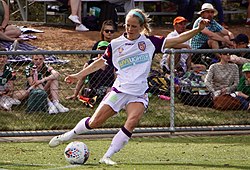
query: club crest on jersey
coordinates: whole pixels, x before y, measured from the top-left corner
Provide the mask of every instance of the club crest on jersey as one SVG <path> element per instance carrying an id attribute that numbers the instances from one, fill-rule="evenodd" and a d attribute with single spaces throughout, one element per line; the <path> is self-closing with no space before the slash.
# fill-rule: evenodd
<path id="1" fill-rule="evenodd" d="M 138 43 L 138 47 L 141 51 L 145 51 L 146 47 L 146 45 L 144 41 L 142 41 Z"/>
<path id="2" fill-rule="evenodd" d="M 121 46 L 118 50 L 119 54 L 121 54 L 124 50 Z"/>

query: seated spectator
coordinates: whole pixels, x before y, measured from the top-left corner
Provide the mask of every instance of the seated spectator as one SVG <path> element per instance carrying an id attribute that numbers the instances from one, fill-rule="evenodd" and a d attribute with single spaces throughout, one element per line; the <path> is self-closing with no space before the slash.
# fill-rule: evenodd
<path id="1" fill-rule="evenodd" d="M 108 2 L 109 2 L 116 5 L 123 5 L 126 15 L 130 10 L 135 8 L 135 4 L 134 0 L 108 0 Z"/>
<path id="2" fill-rule="evenodd" d="M 249 106 L 249 102 L 245 99 L 248 97 L 242 95 L 242 93 L 236 91 L 239 84 L 239 70 L 237 65 L 233 63 L 229 63 L 230 59 L 230 54 L 221 54 L 220 57 L 220 62 L 212 64 L 209 68 L 208 72 L 205 78 L 205 83 L 213 98 L 215 101 L 218 96 L 226 94 L 230 94 L 232 97 L 236 97 L 240 103 L 240 109 L 248 110 Z M 223 48 L 226 49 L 228 48 Z"/>
<path id="3" fill-rule="evenodd" d="M 225 24 L 224 19 L 224 13 L 223 9 L 222 2 L 221 0 L 206 0 L 203 2 L 212 4 L 216 7 L 215 8 L 218 12 L 218 23 L 225 28 L 228 29 L 228 26 Z"/>
<path id="4" fill-rule="evenodd" d="M 81 21 L 82 21 L 82 15 L 81 17 L 82 9 L 82 5 L 81 0 L 69 0 L 69 2 L 71 9 L 71 14 L 68 18 L 73 22 L 77 25 L 76 26 L 75 30 L 78 31 L 89 31 L 89 29 L 85 26 L 83 25 Z"/>
<path id="5" fill-rule="evenodd" d="M 107 20 L 103 22 L 100 32 L 100 40 L 95 43 L 92 48 L 92 50 L 97 50 L 97 45 L 98 47 L 99 42 L 104 41 L 110 42 L 114 37 L 115 28 L 114 24 L 112 20 Z M 92 53 L 91 58 L 94 58 L 98 56 L 94 54 L 93 54 Z"/>
<path id="6" fill-rule="evenodd" d="M 218 13 L 216 9 L 214 9 L 213 5 L 212 5 L 208 3 L 204 3 L 202 6 L 201 10 L 197 13 L 201 15 L 200 16 L 195 22 L 193 26 L 193 29 L 197 27 L 201 19 L 208 19 L 210 20 L 210 24 L 199 33 L 192 38 L 191 41 L 191 45 L 192 49 L 209 49 L 207 48 L 215 49 L 219 49 L 221 45 L 222 46 L 228 46 L 232 48 L 234 47 L 234 43 L 230 40 L 234 38 L 234 37 L 233 33 L 223 27 L 218 23 L 214 20 L 214 15 L 215 17 Z M 215 54 L 216 58 L 220 60 L 220 56 L 219 54 Z"/>
<path id="7" fill-rule="evenodd" d="M 240 76 L 242 76 L 241 69 L 242 71 L 242 65 L 245 63 L 250 62 L 250 53 L 242 52 L 241 53 L 237 53 L 230 56 L 230 62 L 232 62 L 238 64 L 238 65 L 240 72 Z M 238 34 L 233 40 L 234 44 L 235 42 L 235 47 L 238 48 L 242 49 L 243 48 L 249 48 L 248 43 L 249 45 L 249 39 L 247 35 L 245 34 Z"/>
<path id="8" fill-rule="evenodd" d="M 59 102 L 59 85 L 58 81 L 59 73 L 50 66 L 49 66 L 44 63 L 45 57 L 42 55 L 33 55 L 32 58 L 32 62 L 26 67 L 25 72 L 27 80 L 28 80 L 27 85 L 29 90 L 33 88 L 37 88 L 44 89 L 47 93 L 49 97 L 48 102 L 49 110 L 49 114 L 55 114 L 60 113 L 67 112 L 70 110 L 69 109 L 65 107 L 60 103 Z M 34 69 L 34 66 L 37 70 L 38 76 L 37 75 L 37 80 L 34 79 L 32 69 Z M 28 95 L 27 94 L 22 97 L 24 98 L 28 97 Z"/>
<path id="9" fill-rule="evenodd" d="M 105 68 L 100 69 L 93 73 L 88 76 L 88 88 L 90 92 L 87 97 L 91 97 L 97 95 L 99 99 L 105 96 L 105 94 L 111 90 L 110 88 L 111 88 L 114 82 L 115 77 L 114 68 L 108 65 L 106 65 Z M 78 81 L 73 95 L 66 97 L 66 99 L 77 99 L 78 96 L 80 91 L 83 87 L 84 83 L 87 78 L 85 77 L 82 78 L 82 79 Z M 100 41 L 98 44 L 97 49 L 100 50 L 105 50 L 107 47 L 109 43 L 106 41 Z M 98 59 L 96 58 L 94 58 L 84 65 L 84 69 L 85 68 L 89 65 L 95 60 Z M 98 56 L 99 59 L 100 56 L 101 57 L 100 53 Z"/>
<path id="10" fill-rule="evenodd" d="M 206 70 L 206 68 L 204 65 L 200 65 L 191 63 L 191 59 L 192 55 L 191 53 L 185 53 L 181 54 L 175 54 L 174 60 L 175 62 L 175 69 L 179 74 L 177 75 L 183 75 L 186 71 L 195 70 L 193 71 L 202 70 Z M 174 30 L 167 35 L 167 38 L 171 38 L 176 37 L 180 34 L 186 31 L 186 25 L 188 21 L 186 18 L 179 16 L 180 17 L 176 17 L 173 22 Z M 170 54 L 164 54 L 160 64 L 162 68 L 164 73 L 170 74 Z M 184 43 L 173 46 L 173 48 L 178 49 L 191 49 L 191 48 L 189 44 L 189 40 L 185 42 Z"/>
<path id="11" fill-rule="evenodd" d="M 242 100 L 244 104 L 244 108 L 245 110 L 249 110 L 250 108 L 249 101 L 250 103 L 250 63 L 245 63 L 242 68 L 243 75 L 240 79 L 238 86 L 237 85 L 238 96 L 240 96 L 245 99 L 245 100 L 246 101 Z"/>
<path id="12" fill-rule="evenodd" d="M 247 6 L 247 16 L 245 25 L 246 27 L 250 27 L 250 0 L 244 0 L 247 2 L 243 3 L 243 0 L 242 0 L 242 4 L 245 6 Z"/>
<path id="13" fill-rule="evenodd" d="M 13 25 L 10 25 L 9 22 L 10 15 L 9 14 L 9 7 L 5 1 L 1 0 L 0 5 L 0 40 L 6 41 L 10 41 L 14 42 L 21 34 L 21 30 L 17 27 Z"/>
<path id="14" fill-rule="evenodd" d="M 216 97 L 223 94 L 229 94 L 233 92 L 235 92 L 239 82 L 239 70 L 237 65 L 233 63 L 229 63 L 230 59 L 230 54 L 221 54 L 220 57 L 220 62 L 212 64 L 209 68 L 208 72 L 205 78 L 205 83 L 208 89 L 211 93 L 213 97 Z M 223 48 L 226 49 L 228 48 Z"/>
<path id="15" fill-rule="evenodd" d="M 249 87 L 250 83 L 250 61 L 249 63 L 245 63 L 242 68 L 243 75 L 240 79 L 239 84 L 237 88 L 237 90 L 242 92 L 243 93 L 249 96 L 250 96 L 250 85 Z"/>
<path id="16" fill-rule="evenodd" d="M 7 65 L 7 56 L 5 55 L 0 55 L 0 107 L 5 110 L 10 111 L 13 104 L 14 105 L 19 105 L 21 102 L 17 99 L 19 99 L 19 93 L 16 91 L 14 91 L 14 84 L 13 82 L 15 81 L 16 77 L 15 73 L 12 68 L 8 63 Z M 4 49 L 0 49 L 0 51 L 7 51 Z"/>

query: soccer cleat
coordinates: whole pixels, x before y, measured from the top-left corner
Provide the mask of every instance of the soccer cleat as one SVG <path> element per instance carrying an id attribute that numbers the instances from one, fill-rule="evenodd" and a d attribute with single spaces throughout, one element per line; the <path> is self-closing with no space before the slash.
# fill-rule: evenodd
<path id="1" fill-rule="evenodd" d="M 80 20 L 79 22 L 79 17 L 75 15 L 70 15 L 68 18 L 73 22 L 77 24 L 81 24 Z"/>
<path id="2" fill-rule="evenodd" d="M 102 157 L 99 161 L 100 164 L 113 165 L 117 165 L 117 163 L 113 161 L 108 157 L 104 157 L 106 156 Z"/>
<path id="3" fill-rule="evenodd" d="M 56 108 L 60 113 L 64 113 L 69 111 L 69 108 L 64 107 L 62 104 L 58 103 L 54 103 L 54 105 Z"/>
<path id="4" fill-rule="evenodd" d="M 49 145 L 51 147 L 55 147 L 59 145 L 65 141 L 66 141 L 68 140 L 64 137 L 66 137 L 65 134 L 61 134 L 63 135 L 59 135 L 54 137 L 50 140 Z"/>
<path id="5" fill-rule="evenodd" d="M 53 104 L 49 106 L 49 114 L 55 114 L 59 113 L 55 105 L 53 105 Z"/>
<path id="6" fill-rule="evenodd" d="M 88 31 L 90 30 L 85 26 L 82 24 L 78 25 L 80 26 L 76 26 L 75 30 L 78 31 L 83 31 L 81 32 Z"/>

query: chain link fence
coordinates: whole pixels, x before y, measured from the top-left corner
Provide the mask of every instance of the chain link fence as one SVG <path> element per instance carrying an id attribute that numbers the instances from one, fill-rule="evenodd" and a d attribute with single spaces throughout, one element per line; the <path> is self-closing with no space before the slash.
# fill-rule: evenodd
<path id="1" fill-rule="evenodd" d="M 213 63 L 210 57 L 217 53 L 250 53 L 250 49 L 234 49 L 212 50 L 172 50 L 166 50 L 165 54 L 170 55 L 170 71 L 163 70 L 160 65 L 162 58 L 162 54 L 156 54 L 152 66 L 152 70 L 148 78 L 149 84 L 149 106 L 138 126 L 135 131 L 144 133 L 157 132 L 199 131 L 218 130 L 249 130 L 250 126 L 250 111 L 240 109 L 232 110 L 220 110 L 213 108 L 213 104 L 202 99 L 204 98 L 208 99 L 209 92 L 205 85 L 204 80 L 209 66 Z M 64 82 L 64 78 L 68 75 L 80 71 L 90 59 L 90 55 L 96 55 L 104 51 L 31 51 L 27 52 L 17 51 L 0 51 L 0 56 L 8 55 L 9 63 L 15 72 L 16 80 L 14 80 L 14 89 L 17 93 L 21 90 L 27 90 L 27 80 L 25 75 L 25 71 L 30 62 L 29 58 L 33 55 L 43 54 L 47 58 L 46 63 L 61 74 L 58 78 L 59 86 L 58 88 L 59 100 L 62 105 L 70 109 L 66 113 L 50 114 L 47 112 L 27 112 L 28 102 L 28 97 L 20 101 L 21 103 L 16 104 L 12 101 L 8 101 L 1 99 L 0 122 L 0 136 L 24 136 L 51 135 L 60 134 L 73 127 L 84 117 L 92 115 L 97 107 L 100 100 L 96 100 L 95 96 L 99 95 L 86 96 L 86 88 L 90 88 L 87 80 L 91 82 L 87 77 L 83 82 L 83 87 L 79 94 L 82 98 L 68 101 L 65 97 L 73 95 L 77 84 L 68 84 Z M 200 70 L 185 72 L 181 72 L 174 63 L 174 56 L 177 54 L 192 54 L 193 64 L 195 59 L 199 59 L 204 69 Z M 126 111 L 121 111 L 116 116 L 111 118 L 99 129 L 91 131 L 90 134 L 114 133 L 123 125 L 126 119 Z M 11 103 L 11 110 L 7 111 L 3 106 L 4 102 Z M 108 79 L 101 76 L 96 75 L 95 80 L 104 82 Z M 27 60 L 17 60 L 21 56 Z M 1 79 L 2 83 L 7 80 Z M 39 107 L 36 103 L 32 105 Z M 53 55 L 53 60 L 49 58 Z M 181 92 L 186 92 L 184 96 Z"/>

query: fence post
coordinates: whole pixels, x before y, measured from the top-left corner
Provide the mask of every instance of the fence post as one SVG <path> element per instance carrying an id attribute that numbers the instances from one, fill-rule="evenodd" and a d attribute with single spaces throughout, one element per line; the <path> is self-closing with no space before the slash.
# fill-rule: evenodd
<path id="1" fill-rule="evenodd" d="M 171 53 L 170 51 L 170 98 L 171 96 L 170 103 L 170 132 L 174 132 L 175 130 L 175 119 L 174 121 L 175 115 L 175 108 L 174 99 L 175 95 L 174 88 L 174 72 L 175 68 L 174 70 L 175 65 L 174 60 L 174 49 L 170 49 Z"/>

